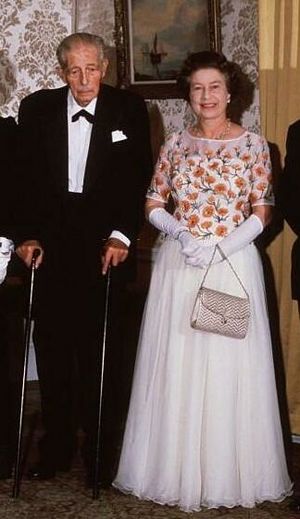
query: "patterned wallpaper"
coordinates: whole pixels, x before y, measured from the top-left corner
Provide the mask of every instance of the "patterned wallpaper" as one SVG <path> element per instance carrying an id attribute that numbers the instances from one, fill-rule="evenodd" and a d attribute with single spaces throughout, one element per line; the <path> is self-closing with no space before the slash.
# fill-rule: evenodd
<path id="1" fill-rule="evenodd" d="M 107 81 L 113 84 L 115 80 L 114 27 L 114 0 L 0 0 L 0 114 L 5 115 L 16 115 L 20 99 L 29 93 L 40 88 L 52 88 L 61 84 L 55 70 L 55 50 L 59 41 L 74 28 L 101 34 L 109 46 L 112 65 Z M 221 0 L 221 15 L 222 49 L 228 58 L 237 61 L 250 76 L 253 81 L 257 82 L 257 63 L 258 59 L 257 36 L 257 0 Z M 149 101 L 149 108 L 154 125 L 162 127 L 166 135 L 181 128 L 191 120 L 191 114 L 188 105 L 181 99 Z M 257 88 L 254 103 L 243 118 L 244 125 L 253 130 L 259 130 L 259 98 Z"/>
<path id="2" fill-rule="evenodd" d="M 222 49 L 227 58 L 238 63 L 249 76 L 251 80 L 255 85 L 254 100 L 249 110 L 244 113 L 243 120 L 243 125 L 253 131 L 259 132 L 260 128 L 259 96 L 258 83 L 258 0 L 221 0 L 222 36 Z"/>
<path id="3" fill-rule="evenodd" d="M 75 25 L 77 29 L 101 35 L 108 46 L 114 46 L 114 7 L 113 0 L 75 0 L 76 9 L 75 10 Z"/>
<path id="4" fill-rule="evenodd" d="M 71 31 L 72 9 L 72 0 L 1 0 L 0 5 L 0 115 L 16 115 L 20 100 L 31 92 L 41 88 L 52 88 L 58 85 L 60 81 L 55 71 L 56 65 L 55 50 L 60 40 Z"/>

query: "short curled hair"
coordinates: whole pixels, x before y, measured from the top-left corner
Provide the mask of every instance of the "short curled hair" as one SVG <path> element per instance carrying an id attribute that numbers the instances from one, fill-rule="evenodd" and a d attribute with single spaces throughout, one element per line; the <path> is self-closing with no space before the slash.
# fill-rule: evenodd
<path id="1" fill-rule="evenodd" d="M 64 71 L 67 66 L 67 61 L 66 54 L 77 45 L 82 44 L 91 45 L 95 46 L 98 50 L 100 60 L 105 59 L 105 47 L 104 40 L 100 36 L 88 33 L 82 32 L 73 33 L 62 40 L 57 49 L 56 54 L 60 66 Z"/>
<path id="2" fill-rule="evenodd" d="M 215 51 L 201 51 L 189 55 L 184 62 L 177 78 L 177 84 L 185 99 L 190 102 L 190 80 L 193 73 L 202 69 L 216 69 L 224 76 L 228 92 L 230 93 L 230 102 L 227 108 L 228 114 L 234 120 L 239 121 L 244 110 L 249 107 L 253 99 L 254 86 L 247 75 L 243 72 L 241 68 L 237 63 L 229 61 L 223 54 Z"/>

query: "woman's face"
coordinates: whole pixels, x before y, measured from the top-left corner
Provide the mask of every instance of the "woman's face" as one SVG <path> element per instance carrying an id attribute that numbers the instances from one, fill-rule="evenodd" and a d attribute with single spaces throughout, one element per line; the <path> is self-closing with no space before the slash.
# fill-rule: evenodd
<path id="1" fill-rule="evenodd" d="M 191 74 L 190 81 L 190 101 L 191 107 L 198 119 L 201 118 L 202 120 L 226 118 L 226 110 L 228 101 L 230 97 L 226 84 L 225 76 L 219 71 L 213 68 L 209 68 L 207 69 L 200 69 Z"/>

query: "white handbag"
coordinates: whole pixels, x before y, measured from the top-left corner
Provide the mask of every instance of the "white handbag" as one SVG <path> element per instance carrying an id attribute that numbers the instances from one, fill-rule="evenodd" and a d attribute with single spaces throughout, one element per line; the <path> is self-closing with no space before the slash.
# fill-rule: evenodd
<path id="1" fill-rule="evenodd" d="M 242 282 L 232 265 L 221 249 L 219 245 L 217 245 L 205 273 L 197 294 L 191 317 L 191 325 L 194 329 L 240 339 L 245 337 L 248 330 L 250 315 L 250 306 L 249 295 Z M 217 249 L 231 269 L 245 293 L 246 297 L 242 297 L 205 287 L 204 283 L 211 266 Z"/>

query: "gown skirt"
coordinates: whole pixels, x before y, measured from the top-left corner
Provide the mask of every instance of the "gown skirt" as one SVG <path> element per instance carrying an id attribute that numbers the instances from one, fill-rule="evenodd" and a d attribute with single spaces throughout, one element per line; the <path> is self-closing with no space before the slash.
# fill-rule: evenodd
<path id="1" fill-rule="evenodd" d="M 258 250 L 253 243 L 231 256 L 230 260 L 249 294 L 251 309 L 250 325 L 246 339 L 235 339 L 191 329 L 190 317 L 197 291 L 205 270 L 186 265 L 178 242 L 167 237 L 160 248 L 154 266 L 141 329 L 129 411 L 119 466 L 114 486 L 124 492 L 162 504 L 177 505 L 184 511 L 200 511 L 202 506 L 210 508 L 242 506 L 250 508 L 263 501 L 280 501 L 290 494 L 292 486 L 287 470 L 277 397 L 262 265 Z M 227 263 L 223 261 L 211 267 L 204 286 L 243 296 L 243 291 Z"/>

